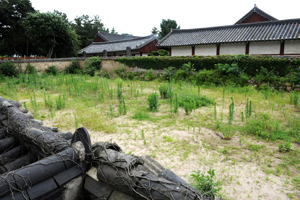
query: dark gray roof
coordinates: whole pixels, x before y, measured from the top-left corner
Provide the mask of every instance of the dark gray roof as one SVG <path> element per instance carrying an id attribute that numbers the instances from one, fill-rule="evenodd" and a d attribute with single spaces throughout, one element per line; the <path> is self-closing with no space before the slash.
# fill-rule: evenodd
<path id="1" fill-rule="evenodd" d="M 138 36 L 124 35 L 114 34 L 110 33 L 102 32 L 99 31 L 97 35 L 98 36 L 102 38 L 107 42 L 117 41 L 124 40 L 129 40 L 137 38 L 141 38 Z"/>
<path id="2" fill-rule="evenodd" d="M 239 20 L 234 24 L 239 24 L 241 23 L 254 13 L 256 13 L 269 20 L 270 21 L 272 21 L 277 20 L 277 19 L 270 15 L 266 13 L 260 9 L 259 9 L 255 4 L 253 9 L 252 9 L 245 15 Z"/>
<path id="3" fill-rule="evenodd" d="M 84 50 L 87 54 L 101 53 L 105 50 L 108 52 L 115 52 L 126 51 L 126 48 L 130 46 L 131 50 L 136 50 L 141 48 L 145 46 L 151 42 L 158 39 L 153 35 L 149 35 L 151 36 L 141 37 L 129 40 L 125 40 L 110 42 L 94 42 L 90 45 L 82 49 L 78 52 L 78 54 L 82 54 Z"/>
<path id="4" fill-rule="evenodd" d="M 168 35 L 158 42 L 157 47 L 183 46 L 198 45 L 210 44 L 231 43 L 235 43 L 259 41 L 267 41 L 290 40 L 296 40 L 300 39 L 300 19 L 292 19 L 290 20 L 282 20 L 261 22 L 253 23 L 249 23 L 234 25 L 214 27 L 207 28 L 191 29 L 172 30 Z"/>

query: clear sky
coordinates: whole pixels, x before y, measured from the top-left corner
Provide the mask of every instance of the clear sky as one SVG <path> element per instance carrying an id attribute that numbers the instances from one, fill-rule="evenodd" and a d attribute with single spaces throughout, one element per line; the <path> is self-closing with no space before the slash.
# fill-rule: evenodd
<path id="1" fill-rule="evenodd" d="M 77 16 L 88 15 L 92 17 L 97 14 L 106 28 L 113 29 L 113 26 L 118 33 L 127 33 L 139 36 L 143 36 L 150 35 L 153 27 L 156 26 L 159 30 L 162 19 L 169 19 L 176 20 L 177 24 L 181 26 L 181 29 L 198 28 L 227 25 L 232 25 L 253 8 L 255 3 L 261 10 L 280 20 L 287 19 L 300 18 L 300 0 L 287 0 L 283 1 L 275 0 L 213 0 L 182 0 L 178 1 L 162 0 L 87 0 L 79 0 L 75 1 L 67 0 L 53 0 L 49 1 L 41 0 L 30 0 L 33 7 L 41 12 L 44 12 L 57 10 L 67 14 L 69 21 L 73 20 Z"/>

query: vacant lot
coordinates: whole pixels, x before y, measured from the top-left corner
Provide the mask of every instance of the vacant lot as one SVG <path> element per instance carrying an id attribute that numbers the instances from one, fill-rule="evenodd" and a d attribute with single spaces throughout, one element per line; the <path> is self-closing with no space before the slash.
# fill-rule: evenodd
<path id="1" fill-rule="evenodd" d="M 113 141 L 120 145 L 124 152 L 137 155 L 150 155 L 163 165 L 173 171 L 184 179 L 190 182 L 190 174 L 199 170 L 204 174 L 211 168 L 215 170 L 216 176 L 216 181 L 220 181 L 222 189 L 220 193 L 224 199 L 300 199 L 300 163 L 299 150 L 300 138 L 299 134 L 300 124 L 298 94 L 274 91 L 270 88 L 259 92 L 251 86 L 245 87 L 218 87 L 198 86 L 188 83 L 132 82 L 119 79 L 112 80 L 95 77 L 71 75 L 48 76 L 44 77 L 24 75 L 18 79 L 7 79 L 5 83 L 1 84 L 0 93 L 5 98 L 20 101 L 35 117 L 43 121 L 44 125 L 58 127 L 60 131 L 69 131 L 74 132 L 76 127 L 84 126 L 88 129 L 93 143 L 97 141 Z M 150 111 L 148 97 L 154 93 L 158 95 L 158 106 L 157 111 Z M 159 91 L 166 87 L 166 98 L 161 98 Z"/>

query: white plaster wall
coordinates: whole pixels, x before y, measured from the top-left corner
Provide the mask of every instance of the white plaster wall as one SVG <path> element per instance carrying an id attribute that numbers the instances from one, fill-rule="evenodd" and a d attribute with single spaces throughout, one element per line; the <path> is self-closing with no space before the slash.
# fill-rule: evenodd
<path id="1" fill-rule="evenodd" d="M 195 55 L 210 56 L 215 56 L 216 54 L 216 50 L 217 46 L 215 45 L 201 45 L 199 46 L 195 46 Z"/>
<path id="2" fill-rule="evenodd" d="M 192 47 L 190 46 L 188 47 L 172 47 L 171 50 L 171 56 L 191 56 L 192 54 Z"/>
<path id="3" fill-rule="evenodd" d="M 148 53 L 142 53 L 142 56 L 148 56 Z"/>
<path id="4" fill-rule="evenodd" d="M 300 41 L 285 41 L 284 54 L 300 54 Z"/>
<path id="5" fill-rule="evenodd" d="M 241 43 L 239 44 L 221 44 L 220 47 L 220 55 L 232 55 L 245 54 L 246 46 L 246 44 L 245 43 Z"/>
<path id="6" fill-rule="evenodd" d="M 280 43 L 279 41 L 277 42 L 268 42 L 250 43 L 249 46 L 249 54 L 279 54 L 280 52 Z"/>

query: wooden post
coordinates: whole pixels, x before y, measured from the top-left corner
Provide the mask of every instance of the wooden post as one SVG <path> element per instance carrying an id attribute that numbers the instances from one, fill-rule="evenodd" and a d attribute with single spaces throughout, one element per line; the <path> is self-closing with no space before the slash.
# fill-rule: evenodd
<path id="1" fill-rule="evenodd" d="M 281 41 L 280 50 L 280 55 L 284 55 L 284 51 L 285 41 Z"/>
<path id="2" fill-rule="evenodd" d="M 245 54 L 248 55 L 249 55 L 249 49 L 250 43 L 248 41 L 246 44 Z"/>
<path id="3" fill-rule="evenodd" d="M 192 56 L 195 55 L 195 46 L 192 46 Z"/>
<path id="4" fill-rule="evenodd" d="M 216 55 L 220 55 L 220 44 L 217 44 Z"/>

